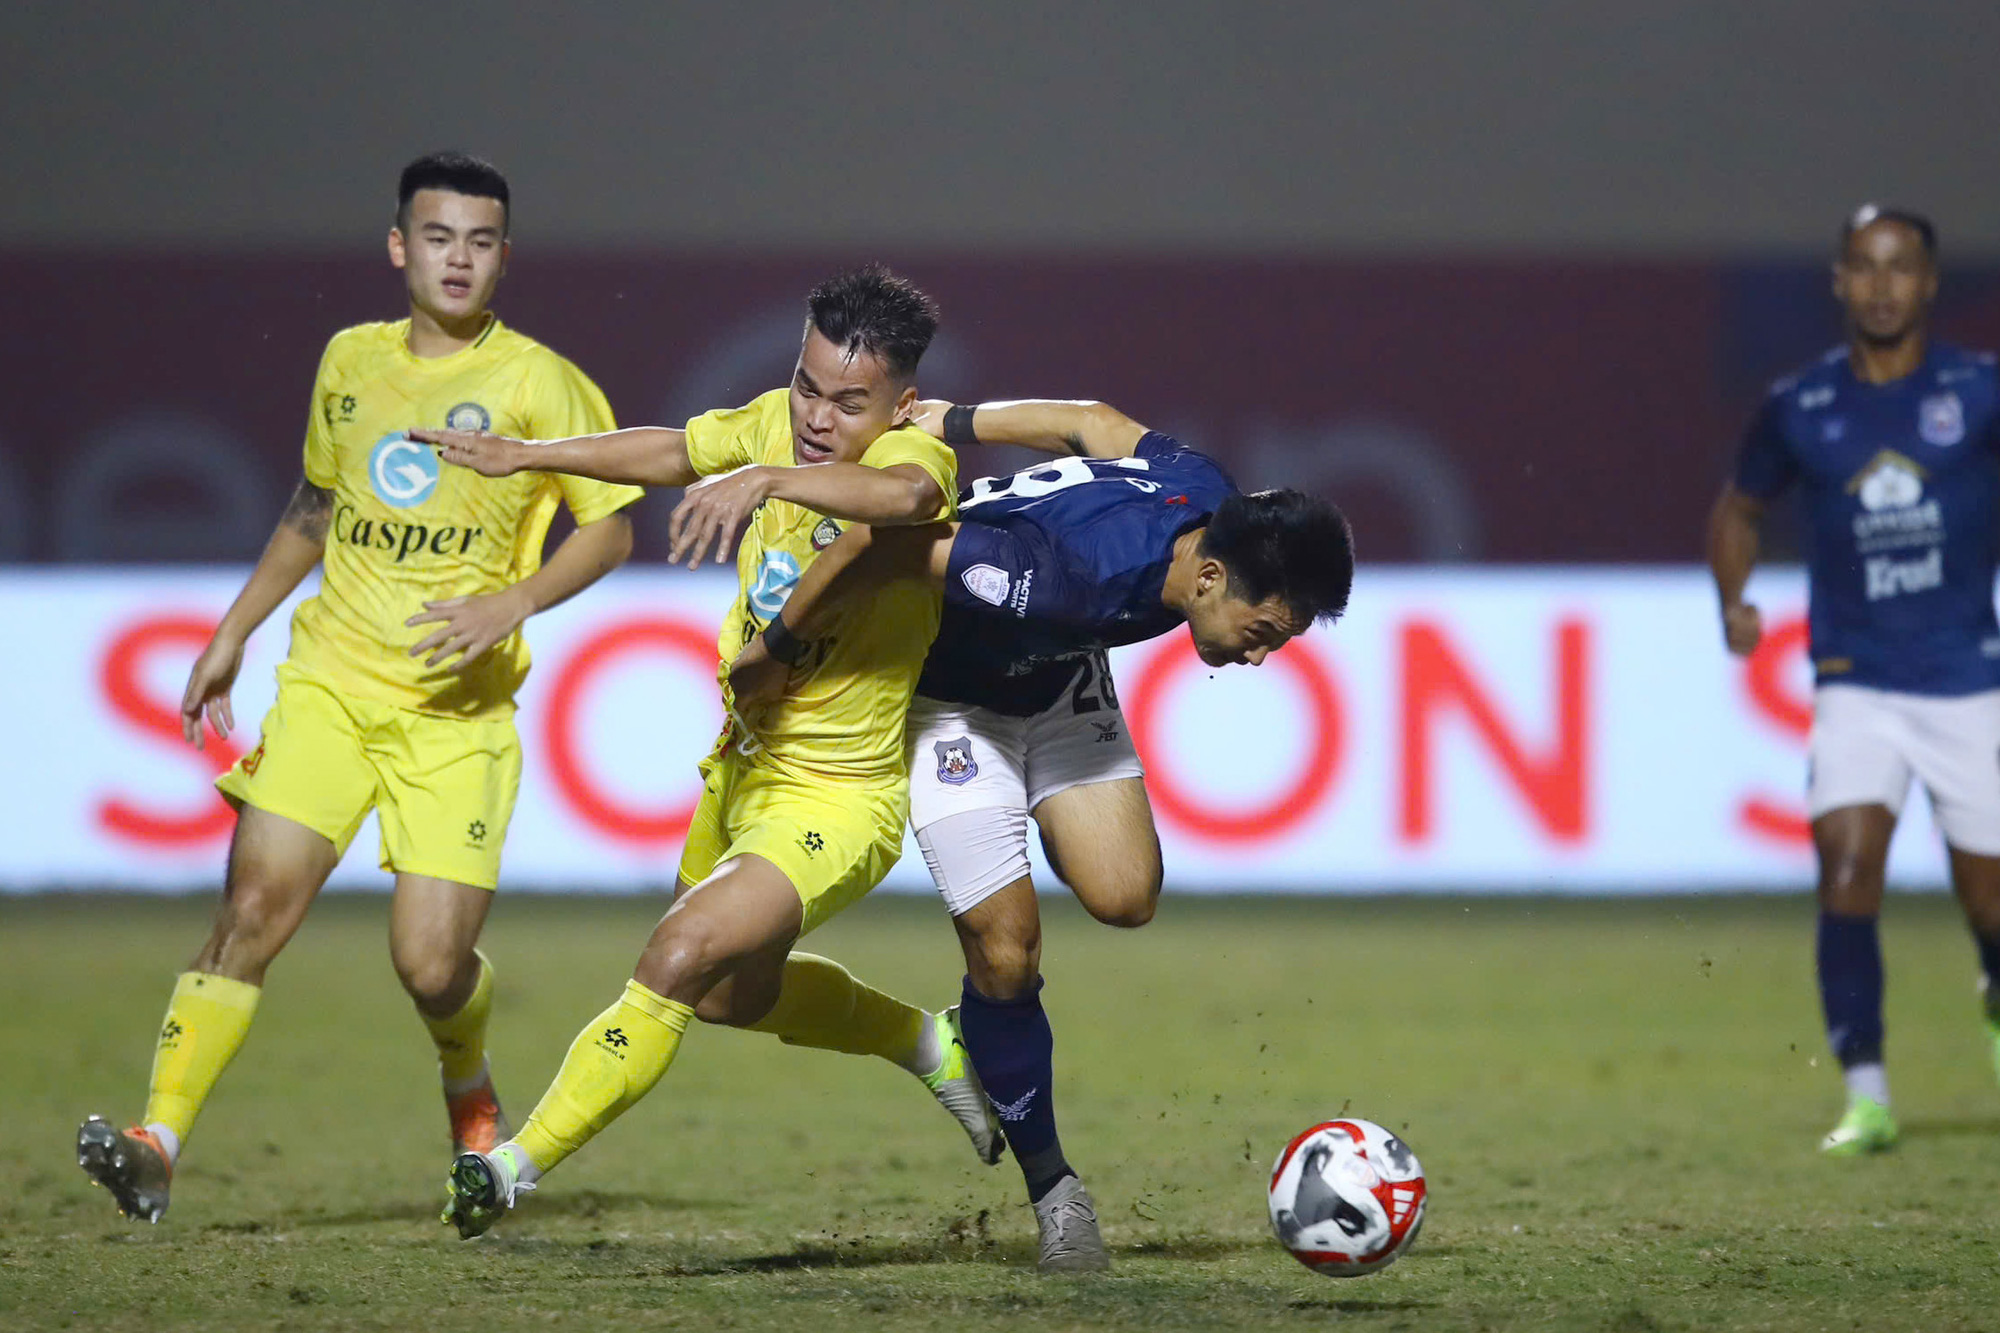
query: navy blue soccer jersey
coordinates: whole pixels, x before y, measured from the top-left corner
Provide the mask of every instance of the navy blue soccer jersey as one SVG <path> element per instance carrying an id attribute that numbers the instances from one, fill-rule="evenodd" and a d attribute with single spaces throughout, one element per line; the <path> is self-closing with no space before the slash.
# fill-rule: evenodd
<path id="1" fill-rule="evenodd" d="M 1811 648 L 1817 680 L 1929 695 L 1959 695 L 2000 687 L 2000 632 L 1994 604 L 1996 562 L 2000 562 L 2000 390 L 1993 356 L 1934 344 L 1917 371 L 1895 382 L 1873 385 L 1854 376 L 1844 347 L 1774 386 L 1743 441 L 1734 481 L 1739 490 L 1758 499 L 1772 499 L 1795 483 L 1801 488 L 1808 520 Z"/>
<path id="2" fill-rule="evenodd" d="M 977 479 L 961 492 L 958 530 L 949 561 L 942 622 L 916 691 L 929 698 L 982 706 L 1013 716 L 1030 716 L 1054 705 L 1078 673 L 1081 658 L 1099 649 L 1156 638 L 1184 622 L 1160 600 L 1176 537 L 1205 522 L 1236 487 L 1217 462 L 1153 431 L 1142 438 L 1129 459 L 1064 458 L 1003 477 Z"/>

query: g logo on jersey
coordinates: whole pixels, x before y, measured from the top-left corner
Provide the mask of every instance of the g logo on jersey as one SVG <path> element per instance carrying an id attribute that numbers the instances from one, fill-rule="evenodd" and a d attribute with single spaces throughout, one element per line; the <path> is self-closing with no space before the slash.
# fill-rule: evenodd
<path id="1" fill-rule="evenodd" d="M 404 509 L 422 504 L 433 494 L 439 479 L 439 464 L 436 454 L 430 447 L 413 442 L 399 432 L 384 437 L 374 446 L 369 460 L 368 473 L 371 486 L 378 498 L 393 508 Z"/>
<path id="2" fill-rule="evenodd" d="M 758 574 L 747 595 L 750 608 L 766 621 L 778 614 L 800 576 L 800 568 L 795 558 L 788 553 L 780 551 L 766 551 Z"/>

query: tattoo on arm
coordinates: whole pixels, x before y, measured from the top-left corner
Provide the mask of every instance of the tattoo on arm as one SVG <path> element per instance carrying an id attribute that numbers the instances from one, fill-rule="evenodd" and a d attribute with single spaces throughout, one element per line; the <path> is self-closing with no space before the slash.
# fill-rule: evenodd
<path id="1" fill-rule="evenodd" d="M 329 528 L 333 504 L 332 492 L 302 479 L 294 493 L 281 520 L 281 524 L 293 528 L 311 541 L 324 543 Z"/>
<path id="2" fill-rule="evenodd" d="M 1063 435 L 1062 440 L 1071 453 L 1076 456 L 1086 456 L 1086 447 L 1080 433 L 1074 430 Z"/>

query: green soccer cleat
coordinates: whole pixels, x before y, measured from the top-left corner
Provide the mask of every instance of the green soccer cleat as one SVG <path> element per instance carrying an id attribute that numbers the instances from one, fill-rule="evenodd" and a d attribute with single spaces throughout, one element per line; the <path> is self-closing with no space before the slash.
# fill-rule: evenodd
<path id="1" fill-rule="evenodd" d="M 79 1128 L 76 1141 L 78 1164 L 91 1179 L 111 1193 L 122 1216 L 157 1224 L 167 1210 L 172 1167 L 154 1134 L 140 1126 L 120 1132 L 100 1116 L 90 1115 Z"/>
<path id="2" fill-rule="evenodd" d="M 1894 1146 L 1898 1137 L 1898 1129 L 1887 1105 L 1865 1097 L 1857 1097 L 1851 1101 L 1843 1118 L 1821 1142 L 1821 1151 L 1829 1156 L 1852 1157 L 1886 1150 Z"/>
<path id="3" fill-rule="evenodd" d="M 967 1133 L 981 1162 L 989 1166 L 997 1163 L 1007 1147 L 1000 1123 L 977 1077 L 965 1047 L 959 1023 L 958 1006 L 952 1006 L 932 1016 L 943 1057 L 938 1070 L 921 1078 L 924 1084 Z"/>
<path id="4" fill-rule="evenodd" d="M 449 1202 L 440 1217 L 441 1222 L 455 1227 L 461 1239 L 469 1240 L 485 1233 L 511 1208 L 519 1195 L 534 1190 L 534 1184 L 517 1180 L 511 1158 L 504 1152 L 489 1154 L 468 1151 L 455 1159 L 448 1176 Z"/>

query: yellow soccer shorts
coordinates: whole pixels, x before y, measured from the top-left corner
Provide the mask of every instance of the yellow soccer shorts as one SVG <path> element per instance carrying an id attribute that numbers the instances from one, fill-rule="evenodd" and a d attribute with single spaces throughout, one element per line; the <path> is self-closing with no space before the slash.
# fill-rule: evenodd
<path id="1" fill-rule="evenodd" d="M 899 858 L 908 810 L 907 783 L 886 787 L 840 787 L 825 782 L 795 778 L 728 753 L 702 763 L 704 786 L 686 840 L 679 875 L 684 886 L 698 884 L 722 862 L 745 853 L 762 857 L 784 873 L 798 892 L 804 912 L 803 936 L 873 890 Z"/>
<path id="2" fill-rule="evenodd" d="M 279 695 L 263 722 L 259 745 L 215 781 L 218 789 L 234 806 L 246 804 L 314 829 L 344 853 L 371 808 L 378 813 L 381 833 L 380 864 L 384 870 L 438 878 L 488 889 L 497 887 L 502 846 L 517 796 L 522 760 L 513 719 L 461 720 L 437 717 L 361 698 L 331 688 L 317 677 L 286 662 L 278 667 Z"/>

